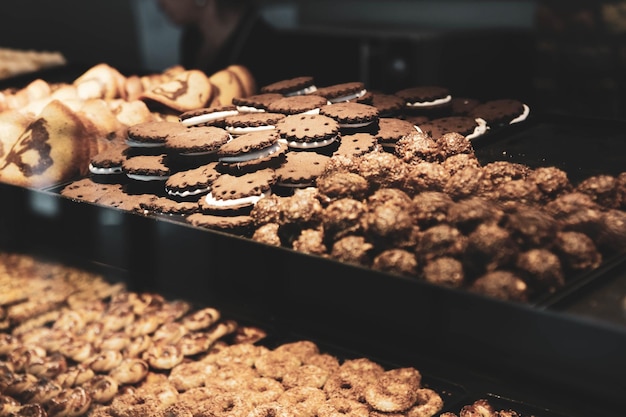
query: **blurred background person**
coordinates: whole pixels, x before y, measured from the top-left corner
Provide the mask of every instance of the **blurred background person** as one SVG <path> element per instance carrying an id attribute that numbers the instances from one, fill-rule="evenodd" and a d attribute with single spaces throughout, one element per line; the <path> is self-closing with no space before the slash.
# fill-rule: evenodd
<path id="1" fill-rule="evenodd" d="M 182 29 L 180 49 L 180 64 L 187 68 L 201 69 L 210 75 L 232 64 L 244 65 L 253 73 L 259 87 L 282 79 L 312 74 L 321 85 L 357 80 L 359 59 L 356 39 L 337 39 L 329 36 L 311 35 L 276 28 L 264 19 L 259 6 L 254 0 L 157 0 L 160 8 L 170 21 Z"/>

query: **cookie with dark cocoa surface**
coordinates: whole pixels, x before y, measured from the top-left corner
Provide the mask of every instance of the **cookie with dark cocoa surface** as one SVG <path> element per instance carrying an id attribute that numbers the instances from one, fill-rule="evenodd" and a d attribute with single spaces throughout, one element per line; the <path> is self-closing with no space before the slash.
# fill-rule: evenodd
<path id="1" fill-rule="evenodd" d="M 142 192 L 134 193 L 128 193 L 125 188 L 123 189 L 114 189 L 101 196 L 96 203 L 100 205 L 115 208 L 120 210 L 140 213 L 144 213 L 141 204 L 158 197 L 154 194 L 149 192 L 141 193 Z"/>
<path id="2" fill-rule="evenodd" d="M 186 130 L 186 127 L 181 124 L 181 123 L 169 121 L 151 121 L 137 124 L 130 126 L 127 130 L 127 135 L 126 144 L 131 147 L 149 148 L 154 147 L 164 147 L 167 137 L 175 133 L 178 133 Z"/>
<path id="3" fill-rule="evenodd" d="M 187 215 L 201 211 L 197 201 L 182 202 L 161 196 L 154 197 L 155 198 L 140 202 L 140 207 L 147 213 L 153 214 L 176 215 Z"/>
<path id="4" fill-rule="evenodd" d="M 317 178 L 324 172 L 325 166 L 330 157 L 313 152 L 302 151 L 297 153 L 296 151 L 287 153 L 285 163 L 280 167 L 276 169 L 277 185 L 284 187 L 300 188 L 305 187 L 314 186 Z"/>
<path id="5" fill-rule="evenodd" d="M 216 153 L 220 147 L 228 142 L 231 138 L 230 134 L 224 129 L 214 126 L 200 126 L 192 128 L 188 128 L 182 131 L 173 133 L 166 138 L 165 145 L 166 151 L 175 154 L 183 156 L 196 156 L 212 154 Z"/>
<path id="6" fill-rule="evenodd" d="M 369 104 L 377 108 L 379 112 L 380 117 L 395 117 L 399 116 L 402 112 L 404 105 L 404 100 L 396 95 L 373 92 L 372 95 L 372 99 L 370 103 L 364 103 Z"/>
<path id="7" fill-rule="evenodd" d="M 322 115 L 309 115 L 302 114 L 298 115 L 290 115 L 279 121 L 276 127 L 282 139 L 285 140 L 290 148 L 303 149 L 310 149 L 324 147 L 333 143 L 338 139 L 340 132 L 339 124 L 336 120 L 330 117 Z"/>
<path id="8" fill-rule="evenodd" d="M 129 146 L 123 143 L 109 145 L 108 148 L 98 153 L 91 158 L 89 165 L 89 171 L 91 176 L 98 180 L 110 177 L 118 177 L 123 174 L 122 167 L 122 163 L 127 157 Z"/>
<path id="9" fill-rule="evenodd" d="M 278 167 L 283 162 L 285 154 L 287 150 L 287 146 L 279 141 L 280 137 L 275 128 L 274 130 L 262 131 L 249 133 L 238 136 L 229 142 L 221 146 L 217 153 L 219 165 L 219 169 L 224 172 L 239 174 L 269 167 Z"/>
<path id="10" fill-rule="evenodd" d="M 347 157 L 360 156 L 376 150 L 378 142 L 375 136 L 370 133 L 362 132 L 351 134 L 343 135 L 339 146 L 332 156 L 338 155 L 347 156 Z"/>
<path id="11" fill-rule="evenodd" d="M 123 162 L 122 168 L 124 173 L 131 179 L 138 181 L 158 181 L 163 182 L 167 180 L 171 174 L 171 170 L 167 164 L 167 157 L 164 153 L 159 155 L 141 155 L 130 157 Z"/>
<path id="12" fill-rule="evenodd" d="M 165 191 L 170 198 L 180 201 L 192 201 L 197 202 L 200 196 L 208 193 L 211 188 L 211 184 L 222 174 L 217 170 L 218 162 L 214 162 L 195 168 L 174 173 L 165 181 Z"/>
<path id="13" fill-rule="evenodd" d="M 186 127 L 199 126 L 214 126 L 223 127 L 223 122 L 226 117 L 237 115 L 239 113 L 237 109 L 234 105 L 226 105 L 224 106 L 214 106 L 197 109 L 184 112 L 179 115 L 179 119 L 181 124 Z"/>
<path id="14" fill-rule="evenodd" d="M 522 121 L 528 117 L 530 110 L 528 106 L 519 100 L 513 99 L 497 99 L 493 100 L 487 101 L 475 107 L 469 114 L 472 117 L 484 119 L 489 127 L 499 127 L 504 126 Z"/>
<path id="15" fill-rule="evenodd" d="M 277 100 L 268 105 L 268 111 L 288 115 L 307 113 L 313 114 L 318 113 L 320 108 L 328 105 L 328 101 L 323 97 L 313 94 L 303 95 L 287 97 Z"/>
<path id="16" fill-rule="evenodd" d="M 418 125 L 419 130 L 427 134 L 431 137 L 436 140 L 445 134 L 454 132 L 462 135 L 470 139 L 474 139 L 486 133 L 487 129 L 487 124 L 484 119 L 465 116 L 450 116 L 446 117 L 433 119 L 425 123 Z"/>
<path id="17" fill-rule="evenodd" d="M 248 215 L 238 215 L 228 216 L 203 213 L 193 213 L 185 217 L 185 221 L 196 227 L 215 230 L 243 236 L 247 236 L 252 233 L 254 226 L 252 217 Z"/>
<path id="18" fill-rule="evenodd" d="M 316 89 L 314 77 L 310 76 L 301 76 L 282 80 L 260 87 L 260 93 L 277 93 L 286 96 L 300 95 L 313 93 Z"/>
<path id="19" fill-rule="evenodd" d="M 320 108 L 320 114 L 334 119 L 338 122 L 340 129 L 346 129 L 351 130 L 368 128 L 377 123 L 379 118 L 379 112 L 377 108 L 369 105 L 353 102 L 341 102 Z"/>
<path id="20" fill-rule="evenodd" d="M 229 117 L 226 118 L 224 122 L 225 128 L 231 135 L 235 136 L 253 132 L 262 131 L 273 130 L 280 121 L 285 118 L 285 114 L 266 112 L 257 112 L 255 113 L 244 113 Z"/>
<path id="21" fill-rule="evenodd" d="M 240 113 L 258 112 L 267 111 L 270 104 L 285 97 L 281 94 L 277 93 L 263 93 L 245 97 L 233 97 L 232 102 Z"/>
<path id="22" fill-rule="evenodd" d="M 395 95 L 401 98 L 404 102 L 404 110 L 412 113 L 430 113 L 435 110 L 447 109 L 449 107 L 452 97 L 450 90 L 445 87 L 433 85 L 419 86 L 411 87 L 397 91 Z"/>
<path id="23" fill-rule="evenodd" d="M 414 124 L 406 120 L 395 118 L 384 117 L 379 119 L 378 124 L 378 129 L 374 136 L 381 145 L 386 148 L 393 148 L 396 142 L 407 135 L 416 132 L 417 130 Z"/>
<path id="24" fill-rule="evenodd" d="M 451 115 L 458 116 L 465 116 L 469 114 L 473 109 L 481 103 L 479 99 L 464 97 L 453 97 L 450 103 L 450 111 Z"/>
<path id="25" fill-rule="evenodd" d="M 96 182 L 89 178 L 84 178 L 70 183 L 60 190 L 60 194 L 65 197 L 76 200 L 91 202 L 95 202 L 105 194 L 114 189 L 122 190 L 122 186 L 119 184 L 108 184 Z"/>
<path id="26" fill-rule="evenodd" d="M 319 88 L 317 90 L 315 94 L 325 98 L 332 103 L 336 103 L 350 101 L 355 101 L 366 94 L 367 90 L 363 82 L 356 81 L 350 82 L 336 84 Z"/>
<path id="27" fill-rule="evenodd" d="M 229 174 L 224 174 L 218 177 L 212 184 L 212 190 L 198 201 L 203 212 L 208 213 L 218 213 L 249 212 L 258 200 L 271 194 L 271 186 L 276 182 L 276 176 L 274 170 L 268 169 L 261 170 L 237 176 Z"/>

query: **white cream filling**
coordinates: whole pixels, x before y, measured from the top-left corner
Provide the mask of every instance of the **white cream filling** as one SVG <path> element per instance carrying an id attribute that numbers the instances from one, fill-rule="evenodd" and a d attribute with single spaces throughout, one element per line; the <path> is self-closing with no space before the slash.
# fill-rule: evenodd
<path id="1" fill-rule="evenodd" d="M 222 111 L 218 111 L 191 117 L 181 120 L 182 124 L 187 127 L 206 123 L 224 118 L 230 116 L 237 115 L 239 111 L 235 110 L 226 110 Z"/>
<path id="2" fill-rule="evenodd" d="M 271 195 L 271 190 L 268 190 L 267 192 L 260 195 L 224 200 L 220 199 L 216 199 L 210 192 L 205 196 L 205 201 L 209 206 L 225 208 L 238 206 L 243 205 L 253 205 L 257 203 L 260 199 L 265 197 Z"/>
<path id="3" fill-rule="evenodd" d="M 122 169 L 121 166 L 117 167 L 104 168 L 100 168 L 93 166 L 90 162 L 89 167 L 89 171 L 94 174 L 115 174 L 122 173 Z"/>
<path id="4" fill-rule="evenodd" d="M 316 91 L 317 91 L 317 86 L 313 85 L 303 89 L 288 93 L 284 94 L 284 95 L 288 97 L 290 96 L 294 96 L 310 94 Z"/>
<path id="5" fill-rule="evenodd" d="M 169 177 L 169 175 L 157 176 L 159 175 L 141 175 L 137 174 L 127 173 L 127 177 L 134 180 L 143 181 L 166 181 Z"/>
<path id="6" fill-rule="evenodd" d="M 226 129 L 230 134 L 235 135 L 242 135 L 248 133 L 254 132 L 271 130 L 275 129 L 275 125 L 265 125 L 267 126 L 247 127 L 237 127 L 227 126 Z"/>
<path id="7" fill-rule="evenodd" d="M 466 136 L 467 139 L 470 140 L 482 135 L 486 132 L 488 128 L 485 120 L 481 118 L 476 118 L 475 120 L 477 124 L 477 125 L 472 133 Z"/>
<path id="8" fill-rule="evenodd" d="M 367 126 L 373 123 L 374 122 L 372 119 L 372 121 L 357 123 L 339 123 L 339 127 L 342 128 L 358 128 Z"/>
<path id="9" fill-rule="evenodd" d="M 126 139 L 126 144 L 131 147 L 150 148 L 163 147 L 165 143 L 153 142 L 140 142 L 129 139 Z"/>
<path id="10" fill-rule="evenodd" d="M 344 96 L 328 99 L 332 103 L 344 102 L 354 100 L 364 96 L 367 92 L 366 88 L 356 93 Z"/>
<path id="11" fill-rule="evenodd" d="M 193 190 L 183 191 L 179 191 L 168 189 L 166 190 L 168 194 L 172 196 L 186 198 L 184 197 L 194 196 L 205 193 L 209 191 L 210 191 L 211 187 L 210 186 L 205 188 L 200 188 Z"/>
<path id="12" fill-rule="evenodd" d="M 512 124 L 520 122 L 526 120 L 526 119 L 528 116 L 530 111 L 529 106 L 528 106 L 525 104 L 523 104 L 524 110 L 522 114 L 516 118 L 512 120 L 511 120 L 509 124 Z"/>
<path id="13" fill-rule="evenodd" d="M 306 149 L 322 147 L 326 146 L 336 141 L 337 137 L 335 137 L 321 141 L 309 142 L 303 142 L 291 141 L 287 142 L 287 145 L 292 148 L 302 149 Z"/>
<path id="14" fill-rule="evenodd" d="M 257 151 L 248 152 L 244 154 L 234 156 L 230 156 L 218 158 L 219 161 L 229 163 L 244 162 L 257 159 L 260 159 L 273 154 L 281 149 L 280 143 L 276 142 L 268 147 Z"/>
<path id="15" fill-rule="evenodd" d="M 243 106 L 238 106 L 236 107 L 238 112 L 243 113 L 259 113 L 266 112 L 266 110 L 265 109 L 249 106 L 245 106 L 241 105 Z"/>
<path id="16" fill-rule="evenodd" d="M 453 96 L 449 95 L 444 98 L 438 99 L 431 101 L 420 102 L 406 103 L 407 108 L 408 107 L 414 107 L 418 108 L 423 107 L 429 107 L 443 104 L 447 103 L 451 101 L 452 97 Z"/>

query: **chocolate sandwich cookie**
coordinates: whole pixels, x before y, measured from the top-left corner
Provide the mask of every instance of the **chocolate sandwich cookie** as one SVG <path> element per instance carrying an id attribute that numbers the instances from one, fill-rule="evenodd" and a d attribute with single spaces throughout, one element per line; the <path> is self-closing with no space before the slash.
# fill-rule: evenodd
<path id="1" fill-rule="evenodd" d="M 234 105 L 226 105 L 224 106 L 218 106 L 206 107 L 181 113 L 179 116 L 180 123 L 185 127 L 200 126 L 214 126 L 223 127 L 225 118 L 236 115 L 239 113 L 237 109 Z"/>
<path id="2" fill-rule="evenodd" d="M 427 134 L 434 139 L 437 140 L 442 136 L 447 133 L 455 132 L 461 134 L 469 139 L 473 139 L 482 135 L 487 131 L 487 125 L 484 119 L 465 116 L 450 116 L 441 118 L 434 119 L 422 124 L 418 125 L 419 130 Z"/>
<path id="3" fill-rule="evenodd" d="M 528 106 L 520 101 L 515 99 L 499 99 L 487 101 L 475 107 L 469 114 L 472 117 L 484 119 L 489 127 L 500 127 L 524 121 L 528 117 L 530 110 Z"/>
<path id="4" fill-rule="evenodd" d="M 93 180 L 100 182 L 119 181 L 125 178 L 122 168 L 123 161 L 126 160 L 129 149 L 128 145 L 122 143 L 110 145 L 108 148 L 98 153 L 91 158 L 89 165 L 89 172 Z"/>
<path id="5" fill-rule="evenodd" d="M 396 95 L 374 92 L 370 103 L 363 102 L 363 104 L 368 104 L 377 108 L 379 112 L 380 117 L 396 117 L 401 115 L 405 104 L 404 100 Z M 362 102 L 359 98 L 358 102 Z"/>
<path id="6" fill-rule="evenodd" d="M 404 102 L 404 111 L 412 114 L 419 113 L 424 113 L 429 114 L 433 113 L 442 114 L 443 110 L 448 110 L 452 99 L 451 91 L 448 88 L 439 86 L 416 86 L 397 91 L 395 95 L 401 98 Z"/>
<path id="7" fill-rule="evenodd" d="M 232 100 L 233 105 L 235 105 L 237 110 L 241 113 L 261 112 L 268 111 L 268 106 L 272 103 L 285 97 L 278 93 L 263 93 L 245 97 L 234 97 Z"/>
<path id="8" fill-rule="evenodd" d="M 324 87 L 318 88 L 315 94 L 325 98 L 332 103 L 337 103 L 351 101 L 355 101 L 366 94 L 367 90 L 363 82 L 352 82 L 342 83 Z"/>
<path id="9" fill-rule="evenodd" d="M 380 118 L 378 124 L 378 130 L 374 135 L 379 144 L 388 150 L 393 150 L 397 141 L 408 135 L 417 131 L 416 126 L 412 123 L 406 120 L 395 118 L 388 118 Z"/>
<path id="10" fill-rule="evenodd" d="M 94 203 L 106 193 L 114 189 L 121 190 L 122 186 L 119 184 L 112 184 L 95 182 L 90 178 L 85 178 L 71 182 L 60 190 L 60 194 L 65 197 L 70 199 Z"/>
<path id="11" fill-rule="evenodd" d="M 154 194 L 149 192 L 130 192 L 125 188 L 117 189 L 111 190 L 98 199 L 96 204 L 121 210 L 145 214 L 142 204 L 158 197 Z"/>
<path id="12" fill-rule="evenodd" d="M 275 170 L 267 169 L 257 171 L 237 176 L 228 174 L 224 174 L 219 177 L 213 182 L 211 191 L 205 196 L 199 199 L 199 203 L 201 210 L 205 213 L 214 214 L 218 213 L 227 215 L 246 213 L 247 215 L 258 201 L 272 193 L 271 188 L 274 184 L 276 180 Z"/>
<path id="13" fill-rule="evenodd" d="M 221 174 L 217 169 L 218 162 L 211 162 L 211 163 L 195 168 L 174 173 L 165 181 L 165 192 L 169 198 L 179 201 L 192 201 L 197 202 L 200 196 L 207 194 L 211 189 L 211 185 Z"/>
<path id="14" fill-rule="evenodd" d="M 188 128 L 170 135 L 166 139 L 165 146 L 165 150 L 172 155 L 176 155 L 184 157 L 194 157 L 211 155 L 216 153 L 219 148 L 231 139 L 230 134 L 224 129 L 214 126 L 198 126 L 200 127 Z"/>
<path id="15" fill-rule="evenodd" d="M 376 128 L 379 117 L 378 109 L 369 105 L 352 102 L 341 102 L 320 108 L 320 115 L 328 116 L 337 121 L 342 132 L 353 133 L 357 131 L 370 131 Z"/>
<path id="16" fill-rule="evenodd" d="M 268 105 L 268 111 L 288 115 L 304 113 L 309 114 L 318 114 L 320 108 L 329 104 L 325 98 L 314 94 L 304 95 L 285 97 Z"/>
<path id="17" fill-rule="evenodd" d="M 216 215 L 204 213 L 194 213 L 185 217 L 185 221 L 196 227 L 220 231 L 226 233 L 247 237 L 251 236 L 254 226 L 254 222 L 252 217 L 248 215 L 234 215 L 232 216 Z"/>
<path id="18" fill-rule="evenodd" d="M 164 153 L 158 155 L 140 155 L 131 157 L 125 160 L 122 166 L 123 171 L 131 181 L 126 184 L 126 191 L 130 193 L 154 193 L 159 195 L 164 194 L 164 183 L 172 173 L 167 163 L 167 157 Z"/>
<path id="19" fill-rule="evenodd" d="M 292 115 L 284 117 L 276 126 L 281 139 L 285 140 L 290 148 L 301 149 L 315 149 L 325 147 L 331 145 L 339 138 L 340 130 L 338 122 L 329 116 L 319 115 Z"/>
<path id="20" fill-rule="evenodd" d="M 315 83 L 314 77 L 310 76 L 300 76 L 292 78 L 278 81 L 261 87 L 260 90 L 261 93 L 277 93 L 286 96 L 290 96 L 310 94 L 317 90 Z"/>
<path id="21" fill-rule="evenodd" d="M 181 123 L 169 121 L 151 121 L 137 124 L 130 126 L 127 130 L 127 137 L 126 144 L 131 147 L 135 148 L 160 148 L 164 146 L 168 136 L 186 130 L 186 127 L 181 124 Z"/>
<path id="22" fill-rule="evenodd" d="M 263 131 L 250 133 L 238 136 L 234 139 L 220 147 L 217 154 L 220 171 L 237 175 L 244 173 L 266 168 L 276 168 L 283 162 L 287 147 L 285 144 L 279 142 L 280 137 L 276 129 L 269 131 Z"/>
<path id="23" fill-rule="evenodd" d="M 294 188 L 303 188 L 315 185 L 315 181 L 324 171 L 326 164 L 330 159 L 330 157 L 313 152 L 289 152 L 286 156 L 286 162 L 275 171 L 277 178 L 276 185 L 281 187 Z"/>
<path id="24" fill-rule="evenodd" d="M 450 103 L 450 114 L 454 116 L 464 116 L 468 115 L 475 107 L 481 104 L 480 100 L 474 98 L 460 97 L 453 97 Z"/>
<path id="25" fill-rule="evenodd" d="M 235 136 L 253 132 L 272 130 L 276 128 L 276 126 L 285 116 L 284 114 L 267 112 L 259 112 L 255 113 L 247 113 L 231 116 L 225 119 L 225 128 L 231 135 Z"/>
<path id="26" fill-rule="evenodd" d="M 361 156 L 367 153 L 375 151 L 378 145 L 378 142 L 375 136 L 369 133 L 363 132 L 346 135 L 342 135 L 340 144 L 337 149 L 333 154 L 333 156 L 338 155 L 349 157 Z"/>
<path id="27" fill-rule="evenodd" d="M 197 201 L 183 202 L 178 201 L 162 196 L 154 196 L 156 197 L 140 202 L 140 207 L 146 214 L 179 215 L 182 216 L 200 212 L 200 208 Z"/>

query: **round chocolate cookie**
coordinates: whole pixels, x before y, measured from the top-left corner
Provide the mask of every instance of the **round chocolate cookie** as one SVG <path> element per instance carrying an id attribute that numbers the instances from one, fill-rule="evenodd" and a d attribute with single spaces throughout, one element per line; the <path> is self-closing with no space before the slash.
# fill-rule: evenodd
<path id="1" fill-rule="evenodd" d="M 216 153 L 219 148 L 230 140 L 231 136 L 227 131 L 221 128 L 213 126 L 198 126 L 200 127 L 188 128 L 170 135 L 166 138 L 165 145 L 165 149 L 170 152 L 178 155 L 187 156 L 198 156 Z"/>
<path id="2" fill-rule="evenodd" d="M 244 113 L 229 117 L 225 119 L 225 129 L 233 135 L 241 135 L 252 132 L 272 130 L 276 128 L 276 126 L 285 116 L 284 114 L 267 112 L 258 112 L 254 113 Z"/>
<path id="3" fill-rule="evenodd" d="M 469 114 L 471 117 L 484 119 L 489 127 L 497 127 L 515 123 L 525 120 L 530 112 L 529 107 L 520 101 L 513 99 L 498 99 L 485 102 L 475 107 Z"/>
<path id="4" fill-rule="evenodd" d="M 360 156 L 370 152 L 375 151 L 378 144 L 378 142 L 375 136 L 369 133 L 364 132 L 354 133 L 355 134 L 344 135 L 341 137 L 341 141 L 338 148 L 333 154 L 333 156 L 338 155 L 349 157 Z"/>
<path id="5" fill-rule="evenodd" d="M 456 116 L 466 116 L 477 106 L 481 103 L 479 100 L 473 98 L 459 97 L 453 97 L 450 103 L 450 109 L 451 115 Z"/>
<path id="6" fill-rule="evenodd" d="M 378 131 L 373 135 L 383 147 L 393 149 L 397 141 L 408 135 L 417 131 L 417 130 L 414 124 L 408 121 L 396 118 L 389 118 L 385 117 L 378 120 Z"/>
<path id="7" fill-rule="evenodd" d="M 266 196 L 271 194 L 271 186 L 276 182 L 276 176 L 274 171 L 270 169 L 265 169 L 237 176 L 228 174 L 224 174 L 220 176 L 213 182 L 211 191 L 204 197 L 200 199 L 199 203 L 203 212 L 212 213 L 229 213 L 247 211 L 251 210 L 258 200 Z"/>
<path id="8" fill-rule="evenodd" d="M 277 93 L 286 96 L 300 95 L 313 93 L 316 89 L 314 78 L 311 76 L 301 76 L 279 81 L 260 87 L 260 93 Z"/>
<path id="9" fill-rule="evenodd" d="M 229 142 L 222 145 L 218 152 L 219 168 L 223 171 L 239 174 L 253 171 L 259 169 L 279 166 L 287 149 L 286 145 L 279 143 L 279 133 L 275 129 L 273 130 L 254 132 L 238 136 Z"/>
<path id="10" fill-rule="evenodd" d="M 401 98 L 405 104 L 405 110 L 415 113 L 425 112 L 429 113 L 435 110 L 440 110 L 449 107 L 452 97 L 449 89 L 439 86 L 417 86 L 400 90 L 395 93 L 395 95 Z"/>
<path id="11" fill-rule="evenodd" d="M 145 148 L 158 147 L 163 147 L 168 136 L 186 130 L 185 126 L 178 122 L 166 121 L 151 121 L 137 124 L 130 126 L 127 130 L 127 138 L 126 143 L 128 146 Z"/>
<path id="12" fill-rule="evenodd" d="M 165 181 L 165 191 L 169 197 L 181 201 L 191 200 L 197 203 L 198 197 L 211 191 L 211 185 L 221 174 L 217 169 L 218 162 L 214 162 L 192 169 L 174 173 Z"/>
<path id="13" fill-rule="evenodd" d="M 463 135 L 469 139 L 473 139 L 482 135 L 487 131 L 487 125 L 484 119 L 465 116 L 450 116 L 446 117 L 433 119 L 425 123 L 418 125 L 419 130 L 427 134 L 431 137 L 436 140 L 445 134 L 454 132 Z"/>
<path id="14" fill-rule="evenodd" d="M 372 93 L 372 99 L 370 104 L 378 109 L 380 117 L 394 117 L 399 116 L 402 112 L 405 103 L 403 99 L 395 95 L 391 94 L 376 93 Z"/>
<path id="15" fill-rule="evenodd" d="M 340 129 L 348 129 L 352 130 L 357 129 L 364 129 L 376 124 L 379 118 L 379 113 L 377 108 L 369 105 L 352 102 L 341 102 L 320 108 L 320 114 L 334 119 L 338 122 Z"/>
<path id="16" fill-rule="evenodd" d="M 303 95 L 287 97 L 277 100 L 268 105 L 268 111 L 276 113 L 281 113 L 287 115 L 299 114 L 301 113 L 314 114 L 319 113 L 320 108 L 328 105 L 328 101 L 323 97 L 313 94 L 308 95 Z"/>
<path id="17" fill-rule="evenodd" d="M 339 125 L 336 120 L 330 117 L 322 115 L 291 115 L 286 117 L 278 123 L 276 127 L 282 139 L 286 141 L 288 146 L 292 148 L 301 149 L 316 148 L 328 146 L 337 140 L 339 133 Z"/>
<path id="18" fill-rule="evenodd" d="M 203 213 L 193 213 L 185 217 L 185 221 L 196 227 L 222 231 L 228 233 L 246 236 L 252 232 L 254 226 L 252 217 L 248 215 L 235 215 L 231 216 L 215 215 Z"/>
<path id="19" fill-rule="evenodd" d="M 281 167 L 277 168 L 275 172 L 277 177 L 277 185 L 284 187 L 291 187 L 298 188 L 314 186 L 316 180 L 323 172 L 330 157 L 313 152 L 300 151 L 302 152 L 289 152 L 286 156 L 286 161 Z"/>
<path id="20" fill-rule="evenodd" d="M 227 117 L 237 115 L 239 110 L 233 105 L 227 105 L 225 106 L 215 106 L 184 112 L 179 115 L 179 119 L 181 124 L 186 127 L 197 126 L 217 126 L 222 127 L 224 119 Z"/>
<path id="21" fill-rule="evenodd" d="M 65 197 L 76 200 L 91 202 L 95 202 L 105 194 L 114 189 L 121 190 L 122 186 L 119 184 L 105 184 L 93 181 L 91 178 L 85 178 L 72 182 L 61 189 L 60 194 Z"/>
<path id="22" fill-rule="evenodd" d="M 141 182 L 156 182 L 161 183 L 166 181 L 172 173 L 167 163 L 167 157 L 164 153 L 159 155 L 142 155 L 134 156 L 125 160 L 122 165 L 123 171 L 130 179 Z"/>
<path id="23" fill-rule="evenodd" d="M 98 153 L 91 158 L 89 165 L 89 170 L 90 174 L 94 179 L 99 181 L 112 179 L 115 180 L 119 179 L 120 175 L 123 176 L 122 166 L 123 162 L 127 157 L 128 145 L 120 143 L 121 144 L 113 144 L 106 149 Z"/>
<path id="24" fill-rule="evenodd" d="M 153 214 L 174 215 L 188 215 L 194 213 L 200 212 L 200 208 L 197 201 L 182 202 L 158 195 L 157 197 L 141 202 L 140 206 L 145 212 Z"/>
<path id="25" fill-rule="evenodd" d="M 342 83 L 324 87 L 318 88 L 315 94 L 325 98 L 332 103 L 336 103 L 350 101 L 354 101 L 365 95 L 368 92 L 363 82 L 352 82 Z"/>
<path id="26" fill-rule="evenodd" d="M 232 102 L 240 113 L 261 112 L 268 110 L 268 106 L 272 103 L 285 97 L 278 93 L 263 93 L 246 97 L 233 97 Z"/>

